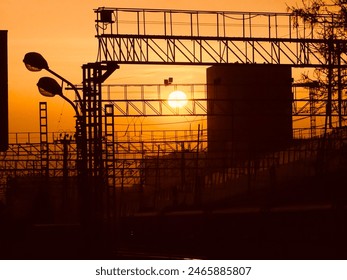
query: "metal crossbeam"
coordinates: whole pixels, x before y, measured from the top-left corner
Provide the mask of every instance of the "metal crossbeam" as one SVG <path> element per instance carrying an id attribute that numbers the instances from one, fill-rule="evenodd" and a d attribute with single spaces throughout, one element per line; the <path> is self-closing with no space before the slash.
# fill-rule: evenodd
<path id="1" fill-rule="evenodd" d="M 162 116 L 207 116 L 207 105 L 210 100 L 207 99 L 207 84 L 172 84 L 167 86 L 158 84 L 136 85 L 104 85 L 105 98 L 102 101 L 105 106 L 114 106 L 114 116 L 119 117 Z M 326 116 L 325 107 L 328 99 L 317 96 L 311 96 L 308 87 L 304 85 L 293 84 L 293 89 L 294 94 L 292 110 L 292 116 L 297 117 L 322 116 Z M 173 108 L 169 105 L 168 98 L 169 94 L 176 90 L 184 91 L 187 97 L 187 104 L 181 108 Z M 210 108 L 209 115 L 229 115 L 230 113 L 226 108 L 221 106 L 224 100 L 218 99 L 214 99 L 214 108 Z M 347 109 L 342 112 L 342 116 L 347 116 Z M 303 91 L 301 95 L 296 93 L 299 88 Z M 338 116 L 338 112 L 333 111 L 332 116 Z M 338 100 L 333 98 L 332 103 L 337 104 Z M 311 109 L 313 103 L 315 106 L 314 110 Z"/>
<path id="2" fill-rule="evenodd" d="M 306 23 L 293 27 L 293 15 L 289 13 L 266 13 L 203 11 L 136 9 L 106 8 L 100 8 L 95 11 L 97 16 L 97 36 L 99 43 L 99 61 L 115 61 L 121 64 L 150 64 L 183 65 L 210 65 L 224 63 L 260 63 L 289 65 L 295 67 L 326 67 L 326 60 L 319 53 L 319 48 L 329 48 L 346 44 L 346 40 L 314 38 L 313 25 Z M 331 15 L 320 15 L 327 20 L 331 20 Z M 346 55 L 341 53 L 341 60 L 346 62 Z M 346 67 L 344 62 L 340 67 Z"/>
<path id="3" fill-rule="evenodd" d="M 121 64 L 154 64 L 177 65 L 211 65 L 225 63 L 229 64 L 236 63 L 258 63 L 287 65 L 297 67 L 317 67 L 325 65 L 325 60 L 317 54 L 318 50 L 317 43 L 327 45 L 329 41 L 297 39 L 271 39 L 271 40 L 260 38 L 203 38 L 179 37 L 167 38 L 160 36 L 138 36 L 134 38 L 129 35 L 119 35 L 115 36 L 107 35 L 102 35 L 98 37 L 99 43 L 100 48 L 107 51 L 103 51 L 103 57 L 99 57 L 100 60 L 111 61 L 116 61 Z"/>

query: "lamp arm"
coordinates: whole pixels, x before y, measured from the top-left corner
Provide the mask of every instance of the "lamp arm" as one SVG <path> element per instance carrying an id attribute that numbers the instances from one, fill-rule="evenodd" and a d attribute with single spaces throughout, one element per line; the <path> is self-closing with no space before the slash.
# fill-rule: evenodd
<path id="1" fill-rule="evenodd" d="M 71 105 L 74 109 L 78 118 L 79 117 L 81 116 L 79 112 L 77 107 L 72 101 L 62 94 L 59 94 L 60 98 L 61 97 Z"/>
<path id="2" fill-rule="evenodd" d="M 82 99 L 75 85 L 73 85 L 70 81 L 66 80 L 66 79 L 55 72 L 49 68 L 46 68 L 48 69 L 44 69 L 47 71 L 58 78 L 63 81 L 67 84 L 74 90 L 79 102 L 82 104 Z"/>

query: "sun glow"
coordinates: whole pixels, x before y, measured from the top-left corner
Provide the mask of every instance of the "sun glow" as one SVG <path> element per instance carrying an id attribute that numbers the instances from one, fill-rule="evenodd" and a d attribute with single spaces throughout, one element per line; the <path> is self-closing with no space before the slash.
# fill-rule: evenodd
<path id="1" fill-rule="evenodd" d="M 187 95 L 182 91 L 177 90 L 170 93 L 168 99 L 168 104 L 173 108 L 180 108 L 186 106 L 188 101 L 187 99 Z"/>

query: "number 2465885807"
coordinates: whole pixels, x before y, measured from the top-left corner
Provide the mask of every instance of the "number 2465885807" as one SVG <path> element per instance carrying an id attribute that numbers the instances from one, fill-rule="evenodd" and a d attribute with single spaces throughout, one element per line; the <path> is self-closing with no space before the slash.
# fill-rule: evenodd
<path id="1" fill-rule="evenodd" d="M 239 275 L 241 276 L 245 275 L 249 275 L 250 271 L 251 271 L 251 267 L 189 267 L 188 270 L 188 275 L 222 275 L 220 276 L 227 275 Z"/>

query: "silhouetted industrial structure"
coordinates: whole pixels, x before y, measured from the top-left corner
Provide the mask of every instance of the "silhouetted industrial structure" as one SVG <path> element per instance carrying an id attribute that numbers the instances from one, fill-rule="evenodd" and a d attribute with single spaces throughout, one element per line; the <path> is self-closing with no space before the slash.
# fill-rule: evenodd
<path id="1" fill-rule="evenodd" d="M 233 255 L 229 240 L 238 238 L 258 251 L 249 258 L 262 258 L 261 251 L 270 248 L 269 256 L 281 256 L 275 245 L 283 239 L 268 234 L 261 222 L 289 240 L 286 244 L 294 244 L 298 236 L 289 223 L 296 221 L 306 234 L 317 233 L 317 241 L 324 235 L 312 221 L 322 214 L 327 225 L 332 226 L 338 225 L 336 240 L 341 241 L 346 228 L 341 221 L 345 221 L 345 210 L 336 214 L 334 210 L 343 208 L 345 191 L 340 182 L 345 182 L 347 133 L 345 124 L 346 100 L 330 100 L 318 95 L 316 83 L 292 83 L 291 67 L 339 67 L 346 70 L 346 54 L 339 51 L 341 65 L 328 64 L 317 52 L 319 46 L 333 49 L 346 41 L 337 39 L 326 40 L 312 37 L 313 26 L 306 23 L 293 28 L 292 13 L 255 13 L 109 8 L 95 9 L 99 49 L 97 62 L 83 65 L 83 100 L 75 102 L 79 106 L 85 105 L 87 169 L 91 187 L 89 195 L 90 210 L 102 228 L 119 248 L 144 248 L 145 240 L 152 249 L 198 256 L 248 258 L 238 244 Z M 0 153 L 0 181 L 3 199 L 7 195 L 7 203 L 15 219 L 39 219 L 35 222 L 54 223 L 79 223 L 80 199 L 77 188 L 78 169 L 80 154 L 77 136 L 49 132 L 47 128 L 47 103 L 40 103 L 40 133 L 10 133 L 8 150 Z M 203 65 L 210 66 L 207 70 L 207 84 L 119 85 L 103 85 L 104 80 L 116 69 L 118 64 Z M 128 117 L 187 117 L 205 117 L 197 127 L 185 130 L 151 130 L 129 125 L 124 131 L 116 127 Z M 181 108 L 173 108 L 168 104 L 167 93 L 175 89 L 185 90 L 188 104 Z M 314 254 L 316 244 L 313 240 L 306 248 Z M 294 245 L 283 256 L 295 257 Z M 335 127 L 327 127 L 327 118 L 338 122 Z M 334 238 L 330 236 L 321 248 L 326 249 Z M 332 249 L 329 256 L 347 256 Z M 254 240 L 255 230 L 261 228 L 259 240 Z M 224 227 L 219 237 L 212 229 Z M 228 251 L 218 253 L 216 249 L 224 246 Z M 226 218 L 233 219 L 230 225 L 224 225 Z M 214 241 L 206 246 L 209 235 Z M 294 218 L 298 213 L 305 213 L 298 219 Z M 343 106 L 332 106 L 337 102 L 342 102 Z M 335 225 L 329 217 L 337 218 Z M 45 209 L 45 216 L 37 215 Z M 304 237 L 299 243 L 311 239 Z"/>

